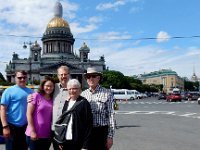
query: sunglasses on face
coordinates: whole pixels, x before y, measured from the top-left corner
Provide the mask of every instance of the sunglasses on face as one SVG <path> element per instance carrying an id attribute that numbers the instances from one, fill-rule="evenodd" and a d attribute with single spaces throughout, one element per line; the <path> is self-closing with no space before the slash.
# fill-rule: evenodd
<path id="1" fill-rule="evenodd" d="M 99 75 L 87 75 L 86 77 L 87 79 L 94 78 L 95 78 Z"/>
<path id="2" fill-rule="evenodd" d="M 24 79 L 24 80 L 28 77 L 18 77 L 16 78 L 20 80 Z"/>

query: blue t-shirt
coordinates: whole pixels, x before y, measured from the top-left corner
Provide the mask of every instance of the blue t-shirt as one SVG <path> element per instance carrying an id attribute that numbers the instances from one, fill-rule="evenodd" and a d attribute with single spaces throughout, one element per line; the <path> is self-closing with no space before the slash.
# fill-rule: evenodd
<path id="1" fill-rule="evenodd" d="M 7 107 L 7 119 L 8 123 L 14 124 L 14 125 L 18 126 L 22 126 L 26 124 L 27 124 L 26 112 L 27 108 L 27 97 L 28 95 L 33 93 L 33 90 L 29 88 L 25 87 L 23 88 L 17 85 L 15 85 L 8 88 L 3 92 L 1 100 L 1 105 L 6 105 Z"/>

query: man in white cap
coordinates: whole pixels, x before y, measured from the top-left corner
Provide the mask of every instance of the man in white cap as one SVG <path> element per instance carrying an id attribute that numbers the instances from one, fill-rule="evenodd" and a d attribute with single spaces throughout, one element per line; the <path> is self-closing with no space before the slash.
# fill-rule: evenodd
<path id="1" fill-rule="evenodd" d="M 88 90 L 83 91 L 81 95 L 87 99 L 90 103 L 92 111 L 93 117 L 93 127 L 91 146 L 89 150 L 108 150 L 112 147 L 113 143 L 114 129 L 115 129 L 114 120 L 113 98 L 111 91 L 100 86 L 100 82 L 102 79 L 102 73 L 98 71 L 97 70 L 96 68 L 92 67 L 87 69 L 87 73 L 84 74 L 85 77 L 89 86 Z"/>

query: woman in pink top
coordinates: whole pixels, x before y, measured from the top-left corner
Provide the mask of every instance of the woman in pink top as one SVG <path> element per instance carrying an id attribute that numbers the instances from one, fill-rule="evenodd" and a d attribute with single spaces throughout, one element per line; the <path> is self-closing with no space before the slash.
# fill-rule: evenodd
<path id="1" fill-rule="evenodd" d="M 51 143 L 51 127 L 52 119 L 53 99 L 54 86 L 55 84 L 53 80 L 54 79 L 48 78 L 41 82 L 38 92 L 34 93 L 33 96 L 33 101 L 29 102 L 27 108 L 27 115 L 28 125 L 26 130 L 27 140 L 30 150 L 49 150 Z"/>

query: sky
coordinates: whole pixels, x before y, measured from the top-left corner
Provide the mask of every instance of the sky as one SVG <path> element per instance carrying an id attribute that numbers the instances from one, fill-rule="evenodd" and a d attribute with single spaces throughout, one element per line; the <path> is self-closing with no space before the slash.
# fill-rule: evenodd
<path id="1" fill-rule="evenodd" d="M 170 69 L 177 72 L 178 76 L 191 78 L 194 71 L 199 78 L 200 76 L 200 0 L 110 0 L 60 0 L 63 7 L 63 18 L 69 23 L 71 31 L 75 39 L 74 48 L 77 54 L 84 41 L 90 49 L 89 59 L 99 59 L 103 54 L 105 57 L 106 65 L 111 70 L 117 70 L 128 76 L 148 73 L 162 69 Z M 42 46 L 41 38 L 46 29 L 48 23 L 54 16 L 53 8 L 57 0 L 22 0 L 18 1 L 14 0 L 0 0 L 0 70 L 5 76 L 5 70 L 6 66 L 10 61 L 14 52 L 18 54 L 20 58 L 28 58 L 29 54 L 29 48 L 23 50 L 23 42 L 27 43 L 37 41 Z"/>

